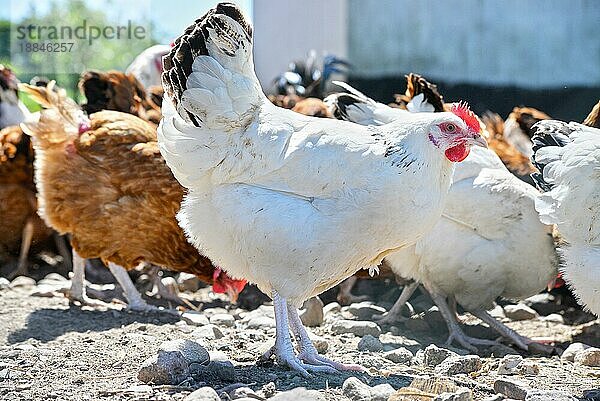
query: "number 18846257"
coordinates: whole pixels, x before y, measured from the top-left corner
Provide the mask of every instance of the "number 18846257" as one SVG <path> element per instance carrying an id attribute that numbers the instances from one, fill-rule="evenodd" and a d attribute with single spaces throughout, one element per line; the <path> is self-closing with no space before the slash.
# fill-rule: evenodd
<path id="1" fill-rule="evenodd" d="M 51 52 L 58 53 L 71 52 L 73 48 L 74 42 L 51 42 L 31 43 L 28 42 L 24 43 L 19 43 L 20 51 L 29 53 L 30 52 Z"/>

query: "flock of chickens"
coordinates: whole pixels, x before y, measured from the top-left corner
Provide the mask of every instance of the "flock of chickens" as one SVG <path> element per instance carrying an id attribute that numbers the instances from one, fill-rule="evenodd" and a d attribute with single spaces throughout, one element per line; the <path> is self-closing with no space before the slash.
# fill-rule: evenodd
<path id="1" fill-rule="evenodd" d="M 516 108 L 506 121 L 491 113 L 478 117 L 463 103 L 446 103 L 436 87 L 415 73 L 407 77 L 407 91 L 389 106 L 374 101 L 343 82 L 336 83 L 347 92 L 331 94 L 323 100 L 305 95 L 321 94 L 326 76 L 319 76 L 303 88 L 292 74 L 279 78 L 280 95 L 266 98 L 256 77 L 252 57 L 252 28 L 236 5 L 223 2 L 192 24 L 171 46 L 154 46 L 140 55 L 125 73 L 90 71 L 81 75 L 80 88 L 88 102 L 81 107 L 53 82 L 37 86 L 19 84 L 11 70 L 0 66 L 0 216 L 0 249 L 20 251 L 18 274 L 26 273 L 29 244 L 57 233 L 70 235 L 74 276 L 69 298 L 82 304 L 101 304 L 86 295 L 84 276 L 86 259 L 101 258 L 123 288 L 131 310 L 153 309 L 141 297 L 126 271 L 143 264 L 194 274 L 234 301 L 248 281 L 273 298 L 277 328 L 275 345 L 267 355 L 301 373 L 363 369 L 357 365 L 343 365 L 318 354 L 301 322 L 297 309 L 306 300 L 344 281 L 340 296 L 352 300 L 351 287 L 363 268 L 373 275 L 380 270 L 404 278 L 406 285 L 395 306 L 379 320 L 390 323 L 401 318 L 401 310 L 419 284 L 428 291 L 449 327 L 449 339 L 470 350 L 491 342 L 465 335 L 456 314 L 457 303 L 525 351 L 533 344 L 487 313 L 496 298 L 524 299 L 554 285 L 559 268 L 584 307 L 600 315 L 600 101 L 582 124 L 555 121 L 535 109 Z M 31 115 L 18 99 L 19 88 L 43 107 L 41 111 Z M 64 254 L 69 248 L 55 235 Z"/>

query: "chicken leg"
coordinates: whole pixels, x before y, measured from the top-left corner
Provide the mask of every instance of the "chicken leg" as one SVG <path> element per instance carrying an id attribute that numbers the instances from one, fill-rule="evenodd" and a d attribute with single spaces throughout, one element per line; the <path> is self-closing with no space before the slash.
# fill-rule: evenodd
<path id="1" fill-rule="evenodd" d="M 66 269 L 69 270 L 73 269 L 72 263 L 73 263 L 72 259 L 72 255 L 67 245 L 66 236 L 61 235 L 56 232 L 53 232 L 53 237 L 55 244 L 60 256 L 63 258 L 63 263 Z"/>
<path id="2" fill-rule="evenodd" d="M 152 293 L 148 295 L 154 296 L 158 295 L 162 299 L 168 302 L 172 302 L 178 305 L 185 305 L 184 301 L 175 293 L 173 293 L 163 284 L 161 274 L 161 267 L 154 265 L 150 265 L 147 271 L 148 274 L 151 278 L 153 285 Z"/>
<path id="3" fill-rule="evenodd" d="M 20 276 L 27 275 L 28 271 L 28 256 L 34 232 L 34 225 L 31 218 L 27 220 L 22 232 L 20 252 L 19 256 L 17 269 L 12 273 L 10 277 L 11 279 L 15 277 Z"/>
<path id="4" fill-rule="evenodd" d="M 133 311 L 144 312 L 157 311 L 158 308 L 150 305 L 145 302 L 136 288 L 127 271 L 122 266 L 109 262 L 107 266 L 119 284 L 122 288 L 128 303 L 128 309 Z"/>
<path id="5" fill-rule="evenodd" d="M 508 339 L 512 342 L 518 347 L 524 350 L 528 350 L 528 345 L 534 341 L 519 334 L 501 322 L 497 320 L 486 311 L 484 310 L 476 310 L 474 311 L 468 311 L 472 314 L 484 322 L 488 324 L 491 328 L 495 330 L 504 337 Z"/>
<path id="6" fill-rule="evenodd" d="M 378 316 L 374 316 L 374 320 L 376 320 L 381 324 L 388 324 L 390 325 L 407 319 L 402 315 L 402 308 L 406 305 L 412 313 L 414 310 L 408 301 L 420 284 L 420 283 L 416 281 L 404 286 L 402 293 L 389 311 L 383 314 Z"/>
<path id="7" fill-rule="evenodd" d="M 362 367 L 355 365 L 348 365 L 338 364 L 325 358 L 320 356 L 316 350 L 301 322 L 296 309 L 288 305 L 287 301 L 283 298 L 275 291 L 273 291 L 273 298 L 276 326 L 276 340 L 275 345 L 262 356 L 260 360 L 268 360 L 274 353 L 278 363 L 288 366 L 289 368 L 298 372 L 304 377 L 309 378 L 311 372 L 320 372 L 335 373 L 338 371 L 337 367 L 341 370 L 362 370 Z M 299 341 L 300 355 L 296 356 L 289 331 L 290 325 Z"/>
<path id="8" fill-rule="evenodd" d="M 455 315 L 449 306 L 448 306 L 446 298 L 439 293 L 436 289 L 424 283 L 425 288 L 428 290 L 432 299 L 437 306 L 448 327 L 449 335 L 445 345 L 450 345 L 455 341 L 466 349 L 477 353 L 476 345 L 489 346 L 498 345 L 498 342 L 490 340 L 476 338 L 468 336 L 463 332 L 455 318 Z"/>
<path id="9" fill-rule="evenodd" d="M 369 296 L 357 296 L 352 294 L 351 291 L 358 279 L 356 276 L 351 276 L 342 282 L 338 285 L 339 291 L 337 297 L 338 302 L 342 305 L 346 305 L 357 302 L 361 302 L 367 300 Z"/>
<path id="10" fill-rule="evenodd" d="M 329 359 L 318 354 L 318 352 L 310 339 L 309 335 L 302 322 L 299 316 L 297 308 L 289 304 L 287 305 L 290 326 L 299 344 L 299 353 L 298 358 L 302 361 L 314 365 L 330 366 L 332 374 L 338 371 L 364 371 L 364 367 L 354 364 L 343 364 Z"/>
<path id="11" fill-rule="evenodd" d="M 67 294 L 67 296 L 71 302 L 77 302 L 83 305 L 94 307 L 109 307 L 109 305 L 100 301 L 90 299 L 87 295 L 85 284 L 85 260 L 73 249 L 72 253 L 73 275 L 71 282 L 71 287 Z"/>

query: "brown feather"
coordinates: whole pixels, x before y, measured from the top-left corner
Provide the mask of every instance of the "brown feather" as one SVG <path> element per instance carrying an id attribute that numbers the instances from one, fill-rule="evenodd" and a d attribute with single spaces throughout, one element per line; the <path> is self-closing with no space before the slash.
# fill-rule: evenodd
<path id="1" fill-rule="evenodd" d="M 600 128 L 600 100 L 593 108 L 589 114 L 583 122 L 583 124 L 589 126 L 589 127 Z"/>
<path id="2" fill-rule="evenodd" d="M 0 224 L 0 251 L 9 252 L 14 252 L 18 250 L 21 241 L 23 229 L 28 221 L 32 221 L 34 225 L 34 232 L 32 242 L 36 243 L 45 239 L 51 234 L 51 230 L 46 226 L 37 214 L 37 207 L 35 195 L 35 187 L 33 179 L 33 148 L 29 137 L 17 126 L 12 126 L 0 130 L 0 213 L 2 224 Z"/>
<path id="3" fill-rule="evenodd" d="M 497 113 L 487 112 L 481 117 L 484 124 L 489 135 L 486 139 L 488 143 L 489 148 L 493 150 L 500 158 L 509 171 L 522 180 L 529 183 L 533 184 L 530 174 L 536 171 L 529 158 L 524 155 L 520 152 L 510 143 L 504 138 L 504 121 Z"/>
<path id="4" fill-rule="evenodd" d="M 90 116 L 89 130 L 77 135 L 56 135 L 67 139 L 60 143 L 33 141 L 39 158 L 36 167 L 36 176 L 42 215 L 46 222 L 60 232 L 71 234 L 73 247 L 84 258 L 100 258 L 131 269 L 143 261 L 175 271 L 192 273 L 211 284 L 214 267 L 208 259 L 202 256 L 186 239 L 175 218 L 184 192 L 165 163 L 158 149 L 155 127 L 133 115 L 114 111 L 101 111 Z M 35 123 L 28 124 L 27 128 L 36 139 L 48 125 L 69 127 L 69 123 L 63 120 L 39 126 Z M 51 109 L 42 111 L 40 120 L 61 119 L 60 115 Z"/>

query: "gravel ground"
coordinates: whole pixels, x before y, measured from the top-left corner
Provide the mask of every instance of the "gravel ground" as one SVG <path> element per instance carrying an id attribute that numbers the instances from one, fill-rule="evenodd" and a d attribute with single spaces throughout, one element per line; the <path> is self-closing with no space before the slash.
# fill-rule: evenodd
<path id="1" fill-rule="evenodd" d="M 162 312 L 141 314 L 122 311 L 117 303 L 113 309 L 97 310 L 71 305 L 59 292 L 69 283 L 54 276 L 38 284 L 25 280 L 19 285 L 0 289 L 0 400 L 180 400 L 185 399 L 210 400 L 203 389 L 189 396 L 193 390 L 209 386 L 220 392 L 223 399 L 235 399 L 252 391 L 248 399 L 306 400 L 319 399 L 327 401 L 365 400 L 409 400 L 413 399 L 442 400 L 435 393 L 448 386 L 468 389 L 476 401 L 494 396 L 501 379 L 518 389 L 560 390 L 584 400 L 584 391 L 600 388 L 600 368 L 567 361 L 558 356 L 573 340 L 592 346 L 600 347 L 600 321 L 570 306 L 560 305 L 560 297 L 542 296 L 529 304 L 542 315 L 519 321 L 503 320 L 522 334 L 553 342 L 555 355 L 537 356 L 522 354 L 523 362 L 508 375 L 498 373 L 504 354 L 520 354 L 504 345 L 481 350 L 480 356 L 467 356 L 465 350 L 428 347 L 431 343 L 442 347 L 446 334 L 438 312 L 430 309 L 424 296 L 412 299 L 419 316 L 397 326 L 380 328 L 364 316 L 379 308 L 363 303 L 339 309 L 335 304 L 326 305 L 324 323 L 310 330 L 319 337 L 318 348 L 326 348 L 328 357 L 342 362 L 363 364 L 368 372 L 357 374 L 317 374 L 308 380 L 271 362 L 256 364 L 259 357 L 272 343 L 274 332 L 272 306 L 264 305 L 252 311 L 229 306 L 223 299 L 203 289 L 187 296 L 202 309 L 201 313 L 188 312 L 183 319 L 176 313 Z M 164 341 L 192 339 L 209 351 L 212 360 L 233 362 L 212 362 L 207 366 L 190 366 L 190 372 L 186 379 L 176 383 L 147 385 L 138 379 L 138 372 L 148 358 L 155 356 Z M 473 318 L 465 320 L 468 333 L 494 339 L 493 333 Z M 400 389 L 410 395 L 424 388 L 423 378 L 434 380 L 438 390 L 427 389 L 425 398 L 390 394 Z M 377 282 L 364 280 L 365 294 Z M 289 391 L 298 387 L 318 391 L 301 393 Z M 389 301 L 383 300 L 379 304 L 389 308 Z M 561 399 L 549 394 L 548 400 Z M 387 290 L 398 291 L 392 285 Z"/>

